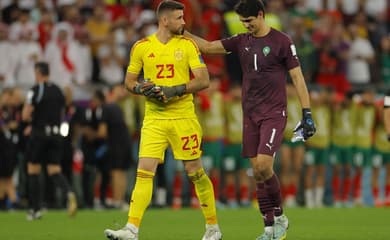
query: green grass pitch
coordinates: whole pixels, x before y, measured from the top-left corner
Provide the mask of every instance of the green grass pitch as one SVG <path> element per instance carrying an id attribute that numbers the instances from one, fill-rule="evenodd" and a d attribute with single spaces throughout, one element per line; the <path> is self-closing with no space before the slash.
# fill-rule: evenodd
<path id="1" fill-rule="evenodd" d="M 309 210 L 301 208 L 287 209 L 285 211 L 290 221 L 290 228 L 286 239 L 309 240 L 383 240 L 390 239 L 390 209 L 366 208 L 337 209 L 329 208 Z M 108 228 L 121 228 L 127 220 L 127 213 L 122 211 L 97 211 L 85 210 L 79 212 L 75 218 L 69 218 L 64 211 L 48 211 L 40 221 L 29 222 L 25 220 L 26 213 L 21 211 L 5 213 L 0 212 L 0 239 L 7 240 L 104 240 L 103 229 Z M 140 234 L 140 240 L 200 240 L 204 232 L 204 223 L 200 210 L 185 209 L 181 210 L 159 209 L 149 209 L 145 214 Z M 223 234 L 223 240 L 254 240 L 262 231 L 263 227 L 260 215 L 256 209 L 240 209 L 236 210 L 218 210 L 219 223 Z"/>

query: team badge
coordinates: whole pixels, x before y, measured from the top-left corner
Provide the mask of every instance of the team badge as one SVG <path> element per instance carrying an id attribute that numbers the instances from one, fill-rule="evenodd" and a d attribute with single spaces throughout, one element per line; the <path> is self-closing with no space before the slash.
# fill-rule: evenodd
<path id="1" fill-rule="evenodd" d="M 271 50 L 269 46 L 265 46 L 262 50 L 264 56 L 267 56 L 270 52 Z"/>
<path id="2" fill-rule="evenodd" d="M 181 49 L 177 49 L 174 53 L 175 60 L 179 61 L 183 59 L 183 51 Z"/>

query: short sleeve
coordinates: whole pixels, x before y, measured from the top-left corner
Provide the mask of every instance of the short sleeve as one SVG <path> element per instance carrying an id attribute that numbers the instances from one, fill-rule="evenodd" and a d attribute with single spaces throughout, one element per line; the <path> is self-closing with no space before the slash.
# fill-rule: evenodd
<path id="1" fill-rule="evenodd" d="M 222 39 L 221 42 L 223 46 L 227 53 L 228 52 L 238 52 L 238 48 L 239 44 L 241 41 L 242 36 L 245 36 L 242 34 L 237 34 L 239 35 L 235 35 L 228 38 Z"/>
<path id="2" fill-rule="evenodd" d="M 140 42 L 136 42 L 138 43 L 135 43 L 131 50 L 130 55 L 130 60 L 129 65 L 127 69 L 127 72 L 130 72 L 135 74 L 139 74 L 141 71 L 143 66 L 143 62 L 142 57 L 143 57 L 143 53 Z"/>
<path id="3" fill-rule="evenodd" d="M 287 70 L 290 70 L 296 67 L 300 66 L 296 48 L 294 44 L 290 38 L 286 36 L 286 38 L 284 42 L 283 43 L 283 51 L 284 55 L 285 63 Z"/>
<path id="4" fill-rule="evenodd" d="M 189 40 L 187 45 L 189 65 L 191 69 L 201 68 L 202 67 L 206 67 L 202 56 L 196 44 L 191 40 Z"/>

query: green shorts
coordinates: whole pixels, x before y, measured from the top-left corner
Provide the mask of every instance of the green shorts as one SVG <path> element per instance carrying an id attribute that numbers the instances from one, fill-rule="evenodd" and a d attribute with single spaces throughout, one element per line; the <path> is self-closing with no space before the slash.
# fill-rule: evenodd
<path id="1" fill-rule="evenodd" d="M 372 155 L 372 166 L 375 167 L 380 167 L 386 164 L 390 164 L 390 153 L 384 152 L 379 150 L 375 148 L 373 148 Z"/>
<path id="2" fill-rule="evenodd" d="M 304 142 L 302 141 L 292 142 L 291 140 L 287 139 L 283 139 L 282 144 L 283 145 L 285 145 L 291 148 L 295 148 L 297 147 L 304 146 Z"/>
<path id="3" fill-rule="evenodd" d="M 332 164 L 343 164 L 341 165 L 352 164 L 353 162 L 353 147 L 343 147 L 334 145 L 333 144 L 331 148 L 330 159 Z"/>
<path id="4" fill-rule="evenodd" d="M 220 168 L 221 166 L 222 159 L 223 145 L 223 140 L 218 140 L 214 141 L 203 141 L 202 150 L 203 150 L 202 161 L 205 169 L 210 170 L 208 169 L 215 168 Z"/>
<path id="5" fill-rule="evenodd" d="M 305 159 L 305 163 L 308 165 L 321 165 L 326 164 L 329 158 L 329 149 L 327 148 L 324 149 L 309 147 L 306 148 Z"/>
<path id="6" fill-rule="evenodd" d="M 372 150 L 370 147 L 369 149 L 363 148 L 355 147 L 355 150 L 353 158 L 353 165 L 356 167 L 360 167 L 371 166 L 372 158 Z"/>
<path id="7" fill-rule="evenodd" d="M 247 169 L 251 167 L 250 163 L 248 158 L 244 158 L 241 153 L 242 151 L 242 144 L 227 144 L 224 149 L 223 166 L 224 171 L 230 172 L 242 169 Z"/>

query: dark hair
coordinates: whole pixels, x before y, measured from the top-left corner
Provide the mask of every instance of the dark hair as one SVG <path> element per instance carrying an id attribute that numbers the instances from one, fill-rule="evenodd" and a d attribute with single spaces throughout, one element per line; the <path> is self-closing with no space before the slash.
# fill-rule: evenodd
<path id="1" fill-rule="evenodd" d="M 105 101 L 105 95 L 103 91 L 99 89 L 98 89 L 94 92 L 93 96 L 101 102 L 104 103 Z"/>
<path id="2" fill-rule="evenodd" d="M 252 17 L 250 16 L 257 17 L 260 10 L 261 12 L 262 10 L 264 16 L 265 14 L 265 9 L 264 4 L 262 0 L 240 0 L 234 7 L 235 12 L 239 15 L 245 18 Z"/>
<path id="3" fill-rule="evenodd" d="M 161 1 L 157 8 L 156 14 L 158 18 L 165 12 L 167 11 L 180 10 L 184 10 L 184 5 L 181 3 L 176 1 L 170 0 L 164 0 L 162 1 Z"/>
<path id="4" fill-rule="evenodd" d="M 36 62 L 34 68 L 40 72 L 43 76 L 49 76 L 49 64 L 46 62 Z"/>

